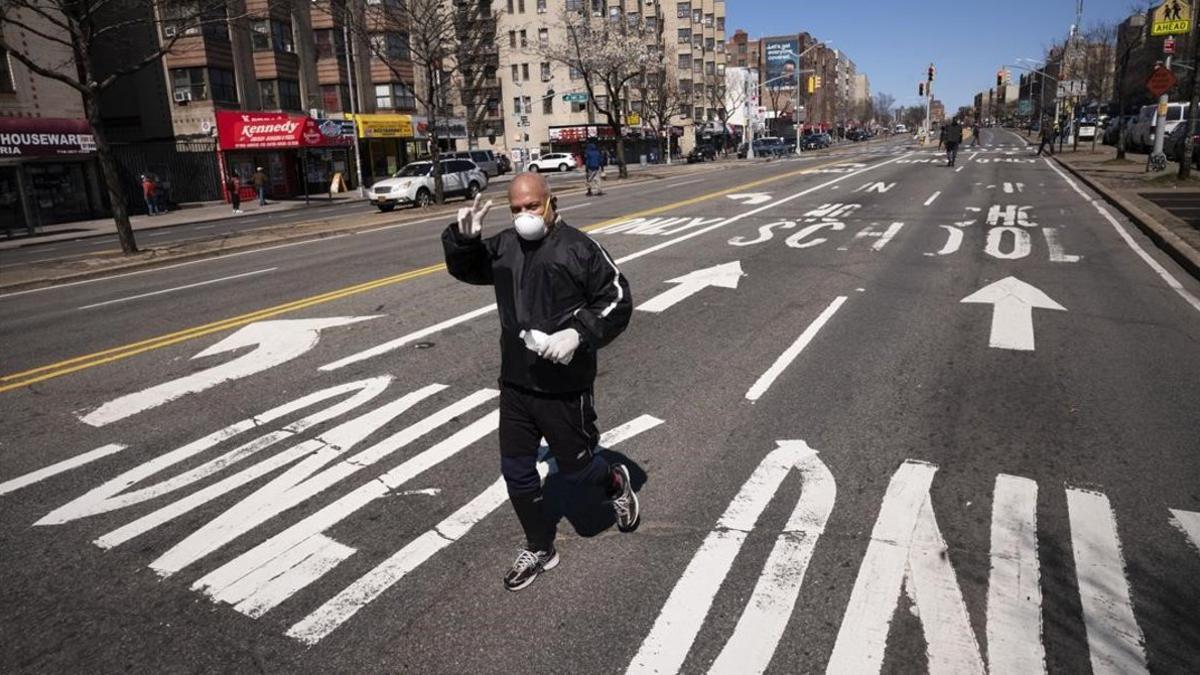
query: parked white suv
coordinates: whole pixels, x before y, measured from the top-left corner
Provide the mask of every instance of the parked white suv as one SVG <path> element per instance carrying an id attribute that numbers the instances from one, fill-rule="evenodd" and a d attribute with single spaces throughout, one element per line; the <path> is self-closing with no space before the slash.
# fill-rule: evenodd
<path id="1" fill-rule="evenodd" d="M 1148 152 L 1153 149 L 1158 119 L 1156 104 L 1143 106 L 1140 111 L 1138 117 L 1127 134 L 1127 149 L 1144 152 Z M 1164 140 L 1186 117 L 1189 104 L 1185 103 L 1169 103 L 1164 130 Z"/>
<path id="2" fill-rule="evenodd" d="M 527 169 L 534 172 L 545 171 L 557 171 L 564 172 L 576 168 L 577 164 L 573 155 L 565 153 L 550 153 L 541 156 L 540 158 L 533 160 L 527 165 Z"/>
<path id="3" fill-rule="evenodd" d="M 379 181 L 372 185 L 368 198 L 382 212 L 392 211 L 398 204 L 411 204 L 417 207 L 428 206 L 434 199 L 434 181 L 431 173 L 433 164 L 429 161 L 419 161 L 408 164 L 390 178 Z M 458 159 L 441 160 L 444 196 L 465 196 L 468 201 L 488 186 L 488 176 L 470 160 Z"/>

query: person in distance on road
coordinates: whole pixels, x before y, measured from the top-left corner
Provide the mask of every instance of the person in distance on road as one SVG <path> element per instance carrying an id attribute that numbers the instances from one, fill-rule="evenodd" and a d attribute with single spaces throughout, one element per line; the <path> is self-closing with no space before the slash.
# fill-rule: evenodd
<path id="1" fill-rule="evenodd" d="M 947 166 L 953 167 L 955 165 L 958 147 L 962 141 L 963 129 L 957 118 L 954 118 L 948 126 L 944 128 L 944 139 L 948 163 Z"/>
<path id="2" fill-rule="evenodd" d="M 1039 146 L 1036 155 L 1040 156 L 1044 149 L 1048 148 L 1049 155 L 1053 156 L 1054 152 L 1054 144 L 1057 133 L 1053 125 L 1048 118 L 1041 123 L 1040 140 Z"/>
<path id="3" fill-rule="evenodd" d="M 596 194 L 603 194 L 600 185 L 600 177 L 605 163 L 603 155 L 594 142 L 589 142 L 584 153 L 585 175 L 585 179 L 587 187 L 587 195 L 592 195 L 594 189 Z"/>
<path id="4" fill-rule="evenodd" d="M 503 581 L 511 592 L 527 587 L 540 573 L 556 566 L 560 561 L 554 545 L 555 526 L 544 513 L 542 487 L 536 463 L 541 439 L 545 438 L 560 473 L 572 485 L 593 485 L 602 488 L 610 499 L 619 531 L 632 532 L 640 522 L 640 509 L 627 466 L 611 464 L 599 454 L 593 394 L 598 350 L 613 341 L 627 327 L 633 309 L 628 282 L 604 249 L 589 236 L 567 224 L 557 213 L 557 203 L 545 178 L 536 173 L 521 173 L 511 182 L 508 193 L 514 226 L 483 240 L 483 222 L 493 202 L 480 206 L 480 198 L 458 212 L 458 218 L 441 235 L 449 273 L 462 282 L 495 287 L 501 331 L 500 417 L 499 436 L 501 467 L 511 503 L 527 540 Z"/>

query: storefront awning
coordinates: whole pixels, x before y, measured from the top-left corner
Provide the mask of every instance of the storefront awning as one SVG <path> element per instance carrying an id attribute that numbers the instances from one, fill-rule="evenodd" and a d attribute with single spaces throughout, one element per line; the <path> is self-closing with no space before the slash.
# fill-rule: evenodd
<path id="1" fill-rule="evenodd" d="M 252 112 L 216 111 L 219 146 L 221 150 L 260 149 L 288 149 L 303 148 L 344 147 L 351 144 L 352 138 L 343 135 L 342 120 L 330 119 L 318 120 L 302 115 L 272 112 Z"/>
<path id="2" fill-rule="evenodd" d="M 91 128 L 85 120 L 46 118 L 12 118 L 0 117 L 0 157 L 56 156 L 90 154 L 96 150 Z"/>

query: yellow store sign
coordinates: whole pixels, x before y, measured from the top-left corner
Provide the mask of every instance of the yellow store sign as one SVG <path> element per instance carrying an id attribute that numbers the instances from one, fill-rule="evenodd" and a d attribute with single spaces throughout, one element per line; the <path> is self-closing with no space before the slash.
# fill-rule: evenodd
<path id="1" fill-rule="evenodd" d="M 1191 2 L 1184 0 L 1168 0 L 1154 9 L 1151 14 L 1151 36 L 1158 36 L 1188 34 L 1191 30 L 1191 21 L 1192 11 Z"/>
<path id="2" fill-rule="evenodd" d="M 346 116 L 355 120 L 358 137 L 367 139 L 378 138 L 414 138 L 414 128 L 412 116 L 399 114 L 361 114 Z"/>

